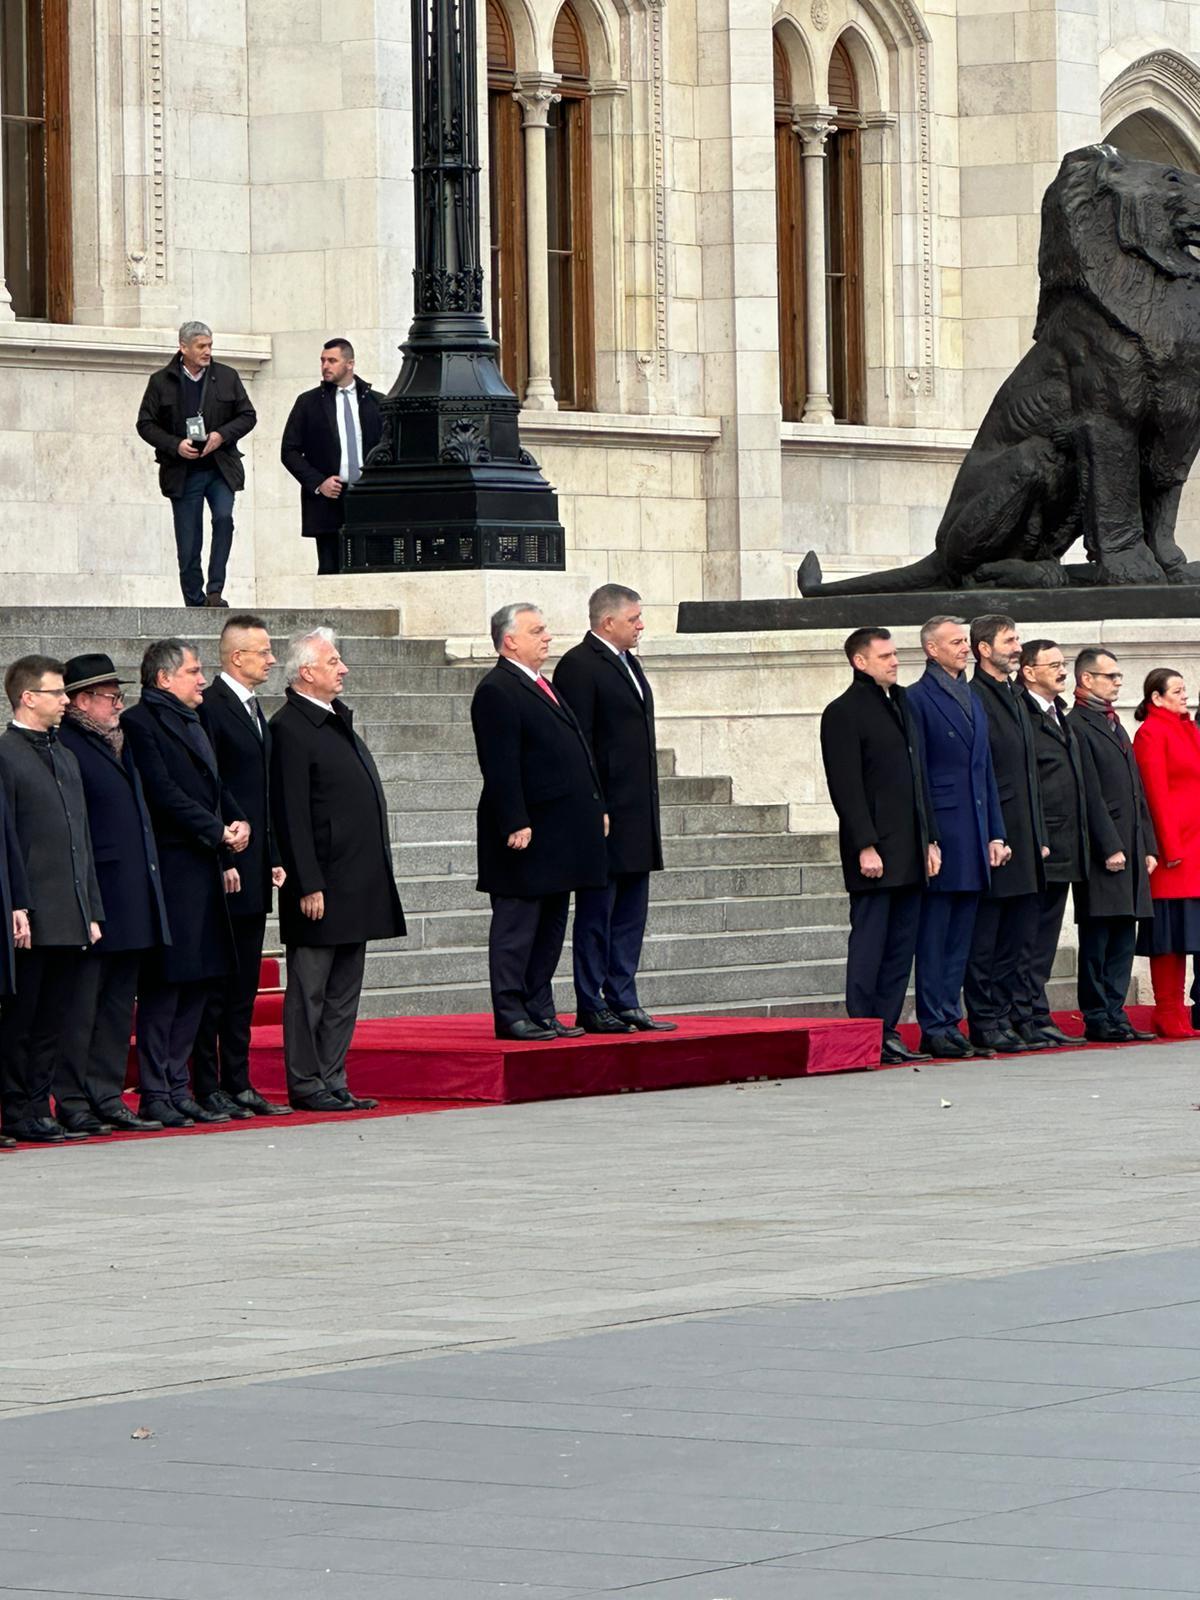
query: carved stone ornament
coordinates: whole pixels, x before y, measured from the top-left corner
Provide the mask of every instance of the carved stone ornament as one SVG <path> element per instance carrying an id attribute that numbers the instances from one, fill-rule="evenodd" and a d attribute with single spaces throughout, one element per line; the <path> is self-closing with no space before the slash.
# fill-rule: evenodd
<path id="1" fill-rule="evenodd" d="M 826 30 L 830 20 L 830 12 L 828 0 L 812 0 L 811 9 L 811 19 L 815 28 L 820 31 Z"/>

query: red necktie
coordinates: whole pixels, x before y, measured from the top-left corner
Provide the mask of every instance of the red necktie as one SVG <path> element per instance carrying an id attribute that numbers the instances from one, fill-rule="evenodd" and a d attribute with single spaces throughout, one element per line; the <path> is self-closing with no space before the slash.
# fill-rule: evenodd
<path id="1" fill-rule="evenodd" d="M 559 705 L 557 697 L 547 681 L 539 675 L 535 681 L 538 687 L 542 689 L 549 698 L 556 706 Z"/>

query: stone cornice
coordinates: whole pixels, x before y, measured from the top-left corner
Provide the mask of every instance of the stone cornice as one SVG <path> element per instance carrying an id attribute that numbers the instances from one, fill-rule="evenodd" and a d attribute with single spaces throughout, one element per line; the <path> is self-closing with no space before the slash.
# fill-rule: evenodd
<path id="1" fill-rule="evenodd" d="M 784 455 L 850 456 L 859 458 L 946 462 L 962 461 L 974 438 L 973 431 L 948 429 L 928 430 L 912 428 L 863 426 L 838 424 L 834 427 L 785 422 L 781 426 L 781 447 Z"/>
<path id="2" fill-rule="evenodd" d="M 13 321 L 0 323 L 0 368 L 9 366 L 149 373 L 165 365 L 179 347 L 175 329 L 145 329 Z M 270 337 L 247 334 L 221 334 L 214 352 L 216 359 L 236 368 L 244 379 L 251 380 L 273 355 Z"/>

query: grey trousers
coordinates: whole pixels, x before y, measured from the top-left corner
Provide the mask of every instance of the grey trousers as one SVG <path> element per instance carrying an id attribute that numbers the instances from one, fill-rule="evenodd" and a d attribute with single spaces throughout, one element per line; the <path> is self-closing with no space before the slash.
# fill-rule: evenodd
<path id="1" fill-rule="evenodd" d="M 295 1100 L 346 1088 L 345 1060 L 353 1034 L 364 975 L 366 943 L 331 946 L 288 946 L 286 951 L 287 981 L 283 1012 L 284 1051 L 289 1099 Z"/>

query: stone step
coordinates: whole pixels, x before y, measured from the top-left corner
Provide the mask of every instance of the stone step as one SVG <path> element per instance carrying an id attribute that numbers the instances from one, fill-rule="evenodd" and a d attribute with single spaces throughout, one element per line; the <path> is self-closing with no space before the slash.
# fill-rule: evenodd
<path id="1" fill-rule="evenodd" d="M 664 856 L 667 868 L 756 867 L 814 863 L 836 854 L 836 838 L 826 835 L 777 834 L 716 835 L 705 838 L 669 837 L 664 840 Z M 471 838 L 408 840 L 393 844 L 393 859 L 399 881 L 411 877 L 472 877 L 477 873 L 473 828 Z"/>
<path id="2" fill-rule="evenodd" d="M 215 638 L 236 609 L 179 607 L 96 607 L 88 606 L 4 607 L 0 614 L 0 629 L 4 634 L 63 635 L 101 639 L 132 637 L 147 641 L 167 637 Z M 287 635 L 318 625 L 331 626 L 340 636 L 378 639 L 399 637 L 399 611 L 392 608 L 335 608 L 324 610 L 268 609 L 245 607 L 263 619 L 272 631 Z M 444 646 L 437 644 L 444 661 Z"/>
<path id="3" fill-rule="evenodd" d="M 793 837 L 778 831 L 786 826 L 786 806 L 740 806 L 685 804 L 662 806 L 660 821 L 665 851 L 668 838 L 758 835 L 784 840 Z M 475 809 L 446 809 L 389 811 L 389 825 L 393 841 L 410 842 L 445 840 L 464 842 L 475 838 L 476 824 Z M 452 785 L 452 798 L 473 803 L 475 795 Z"/>
<path id="4" fill-rule="evenodd" d="M 47 633 L 9 631 L 6 614 L 0 611 L 0 661 L 6 662 L 26 653 L 46 653 L 64 660 L 81 653 L 100 652 L 108 654 L 122 673 L 135 673 L 150 637 L 183 637 L 197 646 L 207 672 L 215 670 L 217 663 L 216 636 L 202 636 L 194 630 L 146 636 L 119 635 L 111 636 L 73 631 L 68 623 Z M 446 668 L 444 646 L 436 640 L 409 640 L 397 638 L 346 637 L 341 652 L 355 673 L 373 668 L 389 672 L 388 663 L 416 673 L 426 661 L 432 669 L 459 670 Z M 282 662 L 287 635 L 276 631 L 273 635 L 274 649 Z M 282 672 L 276 668 L 271 681 L 277 695 L 282 693 Z M 199 607 L 188 616 L 200 614 Z"/>
<path id="5" fill-rule="evenodd" d="M 443 783 L 479 781 L 479 769 L 468 729 L 467 740 L 469 747 L 452 753 L 434 750 L 386 754 L 375 758 L 381 777 L 409 783 L 439 782 Z M 658 770 L 660 779 L 671 778 L 675 772 L 674 751 L 659 751 Z M 731 784 L 728 778 L 701 780 L 707 782 L 719 782 L 726 786 L 723 792 L 725 798 L 729 798 Z"/>
<path id="6" fill-rule="evenodd" d="M 388 777 L 383 782 L 391 814 L 449 811 L 476 804 L 480 785 L 478 768 L 471 773 L 455 782 L 423 781 L 407 782 Z M 660 804 L 662 808 L 685 806 L 728 808 L 731 804 L 731 779 L 724 777 L 660 778 Z M 397 826 L 402 832 L 404 825 L 403 819 Z"/>

